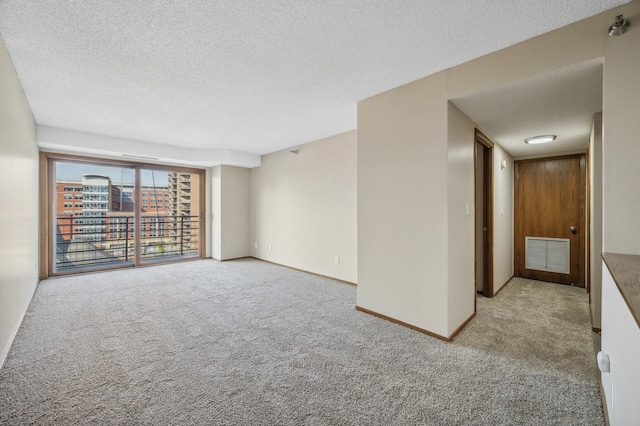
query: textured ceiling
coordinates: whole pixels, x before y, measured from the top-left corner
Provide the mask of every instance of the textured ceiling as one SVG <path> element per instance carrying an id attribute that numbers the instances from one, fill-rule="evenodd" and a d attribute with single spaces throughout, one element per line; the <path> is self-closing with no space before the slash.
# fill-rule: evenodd
<path id="1" fill-rule="evenodd" d="M 516 158 L 530 156 L 587 149 L 590 133 L 593 114 L 602 110 L 603 62 L 597 59 L 573 65 L 462 98 L 451 100 L 454 104 Z M 554 143 L 540 145 L 529 145 L 524 143 L 524 139 L 534 136 L 552 134 L 558 136 Z"/>
<path id="2" fill-rule="evenodd" d="M 167 0 L 44 1 L 0 0 L 0 29 L 38 124 L 182 147 L 206 149 L 229 149 L 260 155 L 356 128 L 356 105 L 359 100 L 623 4 L 629 0 L 350 0 L 303 1 L 295 0 L 237 0 L 203 1 Z"/>

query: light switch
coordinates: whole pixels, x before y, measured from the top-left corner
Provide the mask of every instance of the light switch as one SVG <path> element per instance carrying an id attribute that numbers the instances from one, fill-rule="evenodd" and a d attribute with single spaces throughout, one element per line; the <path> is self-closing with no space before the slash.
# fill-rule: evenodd
<path id="1" fill-rule="evenodd" d="M 465 214 L 468 216 L 470 213 L 469 205 L 467 202 L 465 209 Z"/>

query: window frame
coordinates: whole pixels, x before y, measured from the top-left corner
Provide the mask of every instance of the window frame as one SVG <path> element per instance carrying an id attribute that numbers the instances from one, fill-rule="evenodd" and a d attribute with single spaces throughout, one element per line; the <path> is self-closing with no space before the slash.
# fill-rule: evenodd
<path id="1" fill-rule="evenodd" d="M 45 152 L 40 152 L 40 250 L 39 269 L 39 279 L 45 279 L 52 276 L 59 276 L 133 267 L 140 267 L 194 260 L 206 258 L 206 219 L 207 215 L 206 196 L 207 185 L 206 168 L 195 168 L 121 160 L 107 159 L 103 158 Z M 54 272 L 53 252 L 54 254 L 53 220 L 55 216 L 54 195 L 55 187 L 54 162 L 65 162 L 100 166 L 122 167 L 133 168 L 135 172 L 135 195 L 134 199 L 135 207 L 134 214 L 135 226 L 135 258 L 133 264 L 117 265 L 108 265 L 89 270 Z M 140 173 L 142 169 L 172 172 L 189 173 L 199 180 L 200 203 L 198 207 L 199 235 L 199 242 L 198 247 L 199 255 L 182 259 L 163 260 L 152 262 L 141 262 L 140 250 L 136 249 L 140 247 L 142 208 L 142 190 L 140 180 Z"/>

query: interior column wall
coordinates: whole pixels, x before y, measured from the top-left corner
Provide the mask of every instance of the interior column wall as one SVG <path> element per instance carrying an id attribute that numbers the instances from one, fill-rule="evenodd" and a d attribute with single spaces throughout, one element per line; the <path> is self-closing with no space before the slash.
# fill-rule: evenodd
<path id="1" fill-rule="evenodd" d="M 251 193 L 250 189 L 251 181 L 250 177 L 251 169 L 223 165 L 221 169 L 221 209 L 222 225 L 220 230 L 221 238 L 221 260 L 227 260 L 251 256 L 250 239 L 251 203 L 250 199 Z"/>
<path id="2" fill-rule="evenodd" d="M 212 248 L 211 255 L 213 259 L 222 260 L 222 174 L 222 166 L 214 166 L 210 172 L 210 180 L 211 186 L 210 190 L 211 196 L 211 228 L 209 232 L 211 234 Z"/>
<path id="3" fill-rule="evenodd" d="M 210 172 L 211 180 L 211 224 L 212 258 L 219 260 L 227 260 L 250 256 L 251 200 L 250 202 L 251 190 L 250 169 L 232 166 L 220 165 L 212 168 Z"/>
<path id="4" fill-rule="evenodd" d="M 39 226 L 39 156 L 36 140 L 35 122 L 26 98 L 4 43 L 0 37 L 0 121 L 0 197 L 3 201 L 3 207 L 0 211 L 0 368 L 4 362 L 38 282 L 38 274 L 39 244 L 38 240 Z"/>
<path id="5" fill-rule="evenodd" d="M 444 73 L 439 73 L 359 102 L 358 108 L 358 278 L 357 300 L 358 306 L 412 325 L 442 336 L 448 336 L 448 240 L 447 167 L 448 163 L 446 79 Z"/>

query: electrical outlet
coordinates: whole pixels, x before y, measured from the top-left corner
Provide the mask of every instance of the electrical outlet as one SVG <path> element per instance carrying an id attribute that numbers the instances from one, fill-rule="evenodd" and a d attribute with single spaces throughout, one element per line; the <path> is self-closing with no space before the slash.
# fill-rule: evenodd
<path id="1" fill-rule="evenodd" d="M 272 251 L 272 246 L 270 245 L 268 245 L 268 250 L 271 251 Z"/>
<path id="2" fill-rule="evenodd" d="M 340 264 L 340 259 L 337 255 L 334 260 L 335 264 L 338 265 Z"/>
<path id="3" fill-rule="evenodd" d="M 254 248 L 257 249 L 258 248 L 258 244 L 256 241 L 254 244 Z"/>

